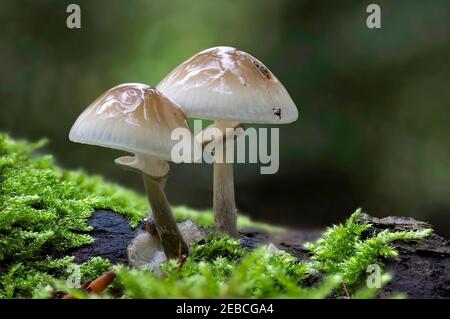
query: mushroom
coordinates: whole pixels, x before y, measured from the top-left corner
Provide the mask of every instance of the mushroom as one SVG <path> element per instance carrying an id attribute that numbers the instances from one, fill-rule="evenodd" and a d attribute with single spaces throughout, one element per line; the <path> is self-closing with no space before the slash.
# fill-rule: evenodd
<path id="1" fill-rule="evenodd" d="M 109 90 L 92 103 L 77 119 L 70 132 L 69 139 L 74 142 L 111 148 L 133 153 L 135 156 L 126 156 L 116 159 L 115 162 L 120 168 L 136 171 L 142 174 L 146 190 L 163 248 L 168 259 L 188 254 L 188 247 L 184 241 L 177 226 L 164 191 L 164 187 L 169 170 L 168 161 L 171 161 L 171 150 L 175 142 L 171 140 L 171 132 L 177 128 L 185 128 L 189 131 L 185 115 L 174 103 L 154 88 L 143 84 L 131 83 L 117 86 Z"/>
<path id="2" fill-rule="evenodd" d="M 246 52 L 230 47 L 215 47 L 203 51 L 195 55 L 177 67 L 158 84 L 157 89 L 176 102 L 187 116 L 215 121 L 213 127 L 221 129 L 224 136 L 227 128 L 236 128 L 241 123 L 282 124 L 294 122 L 298 117 L 298 111 L 287 91 L 275 76 L 258 60 Z M 213 205 L 217 231 L 237 237 L 236 210 L 234 195 L 233 168 L 232 163 L 220 163 L 216 160 L 214 164 L 214 194 Z M 224 152 L 220 151 L 215 153 L 216 159 L 226 154 L 226 147 Z"/>

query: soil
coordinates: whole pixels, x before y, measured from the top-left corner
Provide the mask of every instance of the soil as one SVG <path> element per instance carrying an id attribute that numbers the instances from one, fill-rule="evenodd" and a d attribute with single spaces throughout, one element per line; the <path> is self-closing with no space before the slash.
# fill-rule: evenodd
<path id="1" fill-rule="evenodd" d="M 397 257 L 385 261 L 385 269 L 393 275 L 392 280 L 379 292 L 379 298 L 388 297 L 395 292 L 405 292 L 409 298 L 450 298 L 450 242 L 439 235 L 434 234 L 418 242 L 402 242 L 394 245 L 399 253 Z M 132 229 L 123 217 L 111 211 L 100 210 L 93 214 L 89 222 L 93 229 L 90 233 L 95 240 L 93 244 L 82 247 L 72 252 L 77 262 L 83 262 L 94 256 L 100 256 L 108 259 L 113 263 L 127 263 L 127 247 L 140 228 Z M 252 249 L 269 242 L 286 251 L 301 260 L 308 260 L 310 253 L 303 247 L 304 243 L 316 240 L 320 237 L 321 231 L 313 230 L 291 231 L 275 235 L 271 235 L 262 230 L 254 228 L 247 228 L 240 231 L 240 239 L 243 246 Z M 370 235 L 386 229 L 393 230 L 415 230 L 427 228 L 433 228 L 429 224 L 409 218 L 399 217 L 388 217 L 380 219 L 365 215 L 361 218 L 373 225 L 366 235 Z M 319 278 L 311 278 L 312 284 Z"/>

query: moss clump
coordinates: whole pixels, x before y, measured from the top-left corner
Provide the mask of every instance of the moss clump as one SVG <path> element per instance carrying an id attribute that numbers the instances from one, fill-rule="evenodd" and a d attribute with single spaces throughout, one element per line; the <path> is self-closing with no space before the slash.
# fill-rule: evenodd
<path id="1" fill-rule="evenodd" d="M 0 275 L 0 297 L 25 297 L 30 296 L 32 288 L 49 281 L 61 274 L 61 270 L 70 262 L 66 258 L 56 259 L 70 249 L 91 243 L 93 239 L 88 235 L 79 232 L 90 230 L 87 221 L 96 208 L 106 208 L 119 211 L 127 217 L 134 225 L 145 215 L 145 201 L 135 194 L 104 181 L 98 177 L 89 177 L 80 172 L 70 172 L 59 169 L 53 162 L 51 156 L 32 157 L 32 152 L 44 145 L 45 141 L 34 143 L 13 140 L 4 134 L 0 134 Z"/>
<path id="2" fill-rule="evenodd" d="M 0 298 L 11 298 L 30 297 L 32 292 L 49 284 L 54 282 L 56 278 L 68 278 L 74 272 L 74 267 L 73 257 L 67 257 L 56 259 L 49 257 L 40 260 L 36 260 L 25 263 L 21 262 L 12 264 L 2 275 L 0 283 Z M 94 257 L 79 266 L 80 281 L 81 283 L 92 280 L 108 270 L 111 266 L 108 261 L 99 257 Z"/>
<path id="3" fill-rule="evenodd" d="M 363 239 L 362 234 L 371 227 L 371 224 L 358 222 L 358 218 L 362 215 L 361 210 L 357 210 L 346 222 L 345 225 L 336 225 L 328 229 L 316 243 L 312 243 L 305 245 L 313 254 L 311 259 L 315 268 L 320 271 L 328 273 L 340 273 L 343 277 L 343 283 L 351 287 L 357 284 L 367 269 L 369 265 L 376 264 L 380 264 L 384 258 L 392 257 L 398 255 L 391 243 L 398 241 L 420 240 L 432 233 L 432 229 L 428 229 L 417 231 L 411 231 L 389 232 L 387 229 L 371 237 Z"/>
<path id="4" fill-rule="evenodd" d="M 310 289 L 301 288 L 301 281 L 308 276 L 311 270 L 308 264 L 298 262 L 295 258 L 284 252 L 280 251 L 272 253 L 264 247 L 251 251 L 241 248 L 239 241 L 216 235 L 208 237 L 206 243 L 197 245 L 182 266 L 175 261 L 171 261 L 163 266 L 164 275 L 158 278 L 152 272 L 118 267 L 118 280 L 123 286 L 125 297 L 132 298 L 241 298 L 260 298 L 287 297 L 298 298 L 307 297 L 311 293 Z"/>

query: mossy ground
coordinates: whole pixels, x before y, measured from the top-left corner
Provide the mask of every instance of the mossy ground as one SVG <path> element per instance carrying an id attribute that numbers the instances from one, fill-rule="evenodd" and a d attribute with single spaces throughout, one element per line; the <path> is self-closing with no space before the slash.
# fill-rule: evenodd
<path id="1" fill-rule="evenodd" d="M 367 266 L 397 254 L 390 243 L 399 240 L 418 240 L 428 235 L 431 231 L 409 232 L 384 232 L 364 240 L 362 234 L 370 226 L 357 221 L 359 211 L 350 217 L 346 224 L 335 226 L 327 230 L 320 240 L 308 246 L 312 256 L 310 262 L 300 262 L 285 252 L 271 252 L 265 247 L 250 251 L 241 247 L 238 241 L 215 235 L 210 236 L 205 243 L 197 245 L 181 267 L 172 261 L 164 265 L 165 276 L 157 277 L 150 272 L 111 264 L 106 259 L 94 258 L 81 265 L 80 271 L 83 282 L 94 278 L 112 267 L 116 269 L 118 277 L 113 287 L 103 297 L 117 296 L 133 298 L 192 298 L 239 297 L 270 298 L 286 297 L 295 298 L 322 298 L 334 293 L 340 294 L 342 288 L 357 297 L 373 297 L 377 290 L 360 288 Z M 82 172 L 74 172 L 61 169 L 54 164 L 51 156 L 33 156 L 33 152 L 42 146 L 44 142 L 32 143 L 14 140 L 5 134 L 0 135 L 0 298 L 48 297 L 52 286 L 70 291 L 74 296 L 86 297 L 82 292 L 67 287 L 64 280 L 68 275 L 67 270 L 73 263 L 73 258 L 64 254 L 71 249 L 92 243 L 92 239 L 86 232 L 90 230 L 87 221 L 96 209 L 109 209 L 124 215 L 133 226 L 148 214 L 148 205 L 145 197 L 95 176 L 89 176 Z M 200 212 L 184 207 L 174 207 L 174 213 L 178 221 L 190 219 L 203 227 L 213 227 L 213 218 L 211 212 Z M 278 232 L 279 228 L 254 223 L 244 217 L 240 217 L 238 223 L 240 227 L 249 226 L 259 227 Z M 313 288 L 306 284 L 307 279 L 318 273 L 325 275 L 320 284 Z M 382 281 L 388 280 L 388 275 L 383 275 Z"/>

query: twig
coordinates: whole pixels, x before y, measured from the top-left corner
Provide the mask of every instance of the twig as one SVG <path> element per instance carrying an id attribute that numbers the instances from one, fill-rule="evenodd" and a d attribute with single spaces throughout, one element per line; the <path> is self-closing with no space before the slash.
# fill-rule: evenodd
<path id="1" fill-rule="evenodd" d="M 346 295 L 346 299 L 351 299 L 351 297 L 348 290 L 346 285 L 344 284 L 346 283 L 342 283 L 343 288 Z"/>

